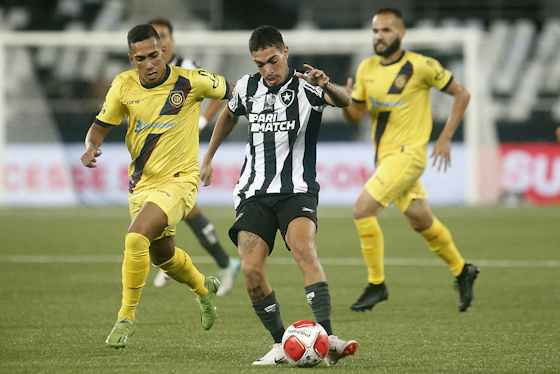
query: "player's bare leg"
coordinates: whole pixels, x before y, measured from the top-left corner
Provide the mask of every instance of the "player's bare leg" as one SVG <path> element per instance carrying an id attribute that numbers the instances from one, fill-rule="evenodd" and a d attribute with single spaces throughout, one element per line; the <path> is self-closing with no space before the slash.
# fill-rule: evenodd
<path id="1" fill-rule="evenodd" d="M 289 223 L 285 239 L 287 244 L 291 251 L 295 261 L 302 272 L 304 277 L 304 288 L 307 301 L 311 308 L 317 322 L 324 327 L 329 336 L 329 352 L 326 359 L 327 364 L 332 365 L 336 364 L 340 359 L 354 354 L 358 348 L 358 344 L 355 340 L 344 341 L 333 334 L 330 317 L 331 309 L 331 300 L 326 277 L 318 257 L 315 242 L 316 225 L 312 220 L 306 217 L 297 217 Z"/>
<path id="2" fill-rule="evenodd" d="M 372 197 L 370 193 L 364 188 L 355 203 L 353 209 L 354 222 L 360 239 L 361 250 L 363 258 L 368 270 L 368 283 L 364 290 L 355 303 L 351 305 L 351 310 L 356 311 L 363 311 L 370 310 L 378 303 L 388 299 L 388 291 L 385 284 L 384 265 L 384 242 L 383 233 L 376 218 L 383 212 L 384 206 Z"/>
<path id="3" fill-rule="evenodd" d="M 269 253 L 269 249 L 267 243 L 257 235 L 253 233 L 241 230 L 238 234 L 238 251 L 241 262 L 241 270 L 245 279 L 245 285 L 255 311 L 261 322 L 271 335 L 274 341 L 272 349 L 263 356 L 252 363 L 253 365 L 264 366 L 272 366 L 287 363 L 281 345 L 282 336 L 284 332 L 284 328 L 280 313 L 280 306 L 268 281 L 265 271 L 266 259 Z"/>
<path id="4" fill-rule="evenodd" d="M 405 215 L 413 229 L 422 235 L 426 241 L 430 249 L 440 257 L 448 266 L 455 279 L 456 284 L 459 294 L 459 312 L 465 312 L 470 306 L 474 297 L 474 283 L 480 271 L 479 268 L 472 264 L 466 263 L 457 248 L 449 231 L 433 214 L 426 199 L 414 199 L 405 212 Z"/>

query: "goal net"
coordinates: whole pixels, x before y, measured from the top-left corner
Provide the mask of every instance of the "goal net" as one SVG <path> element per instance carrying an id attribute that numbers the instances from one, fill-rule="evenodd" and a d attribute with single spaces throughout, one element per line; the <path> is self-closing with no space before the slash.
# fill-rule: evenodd
<path id="1" fill-rule="evenodd" d="M 96 32 L 67 31 L 63 32 L 22 32 L 0 33 L 0 171 L 0 205 L 29 204 L 49 205 L 87 203 L 122 203 L 126 196 L 126 162 L 122 161 L 122 145 L 107 145 L 104 156 L 107 163 L 119 161 L 119 167 L 105 172 L 82 170 L 78 161 L 86 131 L 98 110 L 110 82 L 118 72 L 127 68 L 126 32 Z M 443 201 L 476 204 L 496 202 L 499 191 L 499 169 L 496 131 L 491 109 L 487 75 L 482 62 L 481 32 L 471 28 L 441 29 L 424 28 L 408 30 L 404 43 L 405 48 L 431 54 L 443 59 L 444 63 L 471 93 L 471 101 L 463 124 L 464 144 L 455 143 L 452 155 L 454 172 L 433 181 L 444 194 L 447 184 L 455 184 L 457 198 Z M 287 31 L 283 33 L 292 61 L 302 62 L 317 61 L 328 73 L 345 64 L 344 72 L 335 77 L 337 82 L 343 84 L 347 74 L 353 74 L 360 60 L 372 53 L 371 31 L 365 29 L 337 31 L 313 30 Z M 256 69 L 248 54 L 249 31 L 221 32 L 195 31 L 183 32 L 177 31 L 174 36 L 178 53 L 194 58 L 201 67 L 224 74 L 231 82 Z M 318 157 L 348 159 L 347 171 L 333 173 L 323 179 L 325 184 L 335 179 L 344 190 L 333 192 L 333 202 L 346 203 L 353 200 L 362 181 L 352 184 L 353 180 L 366 177 L 369 170 L 351 169 L 356 150 L 361 147 L 369 151 L 369 126 L 363 125 L 364 132 L 359 138 L 344 146 L 326 145 Z M 432 102 L 435 121 L 443 124 L 451 106 L 451 99 L 440 93 L 434 93 Z M 324 122 L 343 122 L 340 110 L 325 110 Z M 239 170 L 233 167 L 223 169 L 222 177 L 232 181 Z M 210 194 L 208 199 L 221 200 Z"/>

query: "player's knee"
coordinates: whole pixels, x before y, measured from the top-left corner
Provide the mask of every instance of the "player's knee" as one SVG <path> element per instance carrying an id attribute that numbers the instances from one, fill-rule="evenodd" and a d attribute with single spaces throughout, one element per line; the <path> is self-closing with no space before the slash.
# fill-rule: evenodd
<path id="1" fill-rule="evenodd" d="M 430 216 L 419 216 L 417 217 L 407 217 L 410 225 L 412 229 L 419 233 L 424 231 L 428 229 L 432 226 L 433 222 L 433 218 Z"/>
<path id="2" fill-rule="evenodd" d="M 366 205 L 361 203 L 359 201 L 354 204 L 353 209 L 353 218 L 356 219 L 360 219 L 377 215 L 376 211 L 370 207 Z"/>

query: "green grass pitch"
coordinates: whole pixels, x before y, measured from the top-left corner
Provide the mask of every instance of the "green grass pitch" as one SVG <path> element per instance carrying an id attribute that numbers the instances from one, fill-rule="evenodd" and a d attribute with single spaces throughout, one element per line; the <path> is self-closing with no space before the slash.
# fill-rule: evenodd
<path id="1" fill-rule="evenodd" d="M 342 361 L 334 368 L 294 369 L 286 367 L 272 368 L 251 368 L 250 363 L 269 349 L 271 340 L 254 315 L 240 277 L 232 294 L 218 299 L 219 319 L 209 332 L 201 330 L 196 302 L 191 292 L 175 283 L 161 290 L 151 287 L 152 270 L 138 313 L 138 329 L 125 350 L 115 351 L 104 346 L 104 339 L 112 326 L 120 300 L 120 255 L 128 220 L 126 208 L 0 209 L 0 373 L 252 373 L 285 372 L 391 373 L 560 373 L 560 208 L 436 208 L 435 212 L 451 230 L 463 255 L 482 267 L 476 286 L 475 303 L 467 313 L 459 314 L 451 275 L 393 208 L 385 212 L 380 221 L 385 234 L 386 277 L 391 297 L 368 313 L 353 313 L 348 308 L 365 286 L 366 275 L 352 221 L 350 208 L 321 208 L 317 243 L 329 280 L 333 305 L 332 316 L 335 333 L 344 338 L 356 338 L 361 344 L 357 356 Z M 268 267 L 271 282 L 278 296 L 285 324 L 312 317 L 304 297 L 301 274 L 292 261 L 279 238 Z M 178 229 L 178 244 L 189 251 L 204 272 L 213 273 L 217 270 L 185 225 Z M 209 208 L 205 211 L 215 224 L 223 242 L 231 254 L 236 252 L 225 233 L 233 215 L 229 208 Z"/>

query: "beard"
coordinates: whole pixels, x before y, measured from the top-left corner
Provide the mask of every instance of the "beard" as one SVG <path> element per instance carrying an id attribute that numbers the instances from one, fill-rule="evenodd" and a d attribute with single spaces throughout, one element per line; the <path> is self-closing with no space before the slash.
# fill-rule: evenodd
<path id="1" fill-rule="evenodd" d="M 386 58 L 390 56 L 399 50 L 401 46 L 401 40 L 398 36 L 394 41 L 389 44 L 384 50 L 380 51 L 379 52 L 374 44 L 374 52 L 378 55 Z"/>

